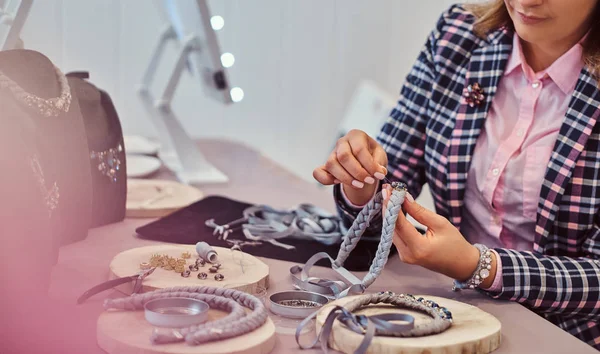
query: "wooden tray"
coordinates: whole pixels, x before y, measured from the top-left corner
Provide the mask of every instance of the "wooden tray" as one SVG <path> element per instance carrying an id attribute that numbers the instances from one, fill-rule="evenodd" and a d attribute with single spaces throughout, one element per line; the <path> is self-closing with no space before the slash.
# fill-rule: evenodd
<path id="1" fill-rule="evenodd" d="M 132 218 L 153 218 L 162 217 L 191 204 L 203 198 L 204 194 L 197 188 L 174 181 L 165 180 L 141 179 L 128 179 L 127 184 L 127 193 L 126 216 Z"/>
<path id="2" fill-rule="evenodd" d="M 213 247 L 218 255 L 218 260 L 222 266 L 218 272 L 226 277 L 223 281 L 216 281 L 214 277 L 215 273 L 209 273 L 210 264 L 200 267 L 198 271 L 192 272 L 188 278 L 184 278 L 177 272 L 158 268 L 143 281 L 143 292 L 170 287 L 181 286 L 195 286 L 202 285 L 218 287 L 226 287 L 244 291 L 255 295 L 261 289 L 268 290 L 269 282 L 269 266 L 257 258 L 249 254 L 220 247 Z M 192 257 L 187 260 L 187 264 L 194 264 L 197 257 L 195 245 L 185 245 L 163 244 L 164 245 L 149 246 L 131 249 L 120 253 L 114 257 L 110 264 L 110 279 L 121 277 L 130 276 L 140 271 L 139 263 L 148 262 L 153 254 L 166 254 L 172 257 L 181 258 L 181 254 L 186 251 L 191 253 Z M 133 291 L 133 283 L 127 283 L 116 288 L 127 295 Z M 208 274 L 208 278 L 204 280 L 197 279 L 198 272 L 204 272 Z"/>
<path id="3" fill-rule="evenodd" d="M 453 324 L 448 330 L 436 335 L 412 338 L 386 337 L 380 336 L 374 337 L 366 353 L 375 353 L 382 354 L 391 353 L 414 354 L 446 354 L 489 353 L 498 348 L 501 341 L 501 323 L 492 315 L 470 305 L 445 298 L 423 295 L 416 295 L 433 301 L 449 309 L 453 316 Z M 338 321 L 335 321 L 329 341 L 329 346 L 344 353 L 353 353 L 364 337 L 348 329 Z M 370 315 L 393 312 L 408 313 L 415 317 L 415 322 L 428 321 L 432 318 L 422 313 L 404 309 L 395 309 L 390 306 L 369 306 L 357 312 L 361 314 Z M 315 329 L 319 332 L 328 314 L 335 305 L 344 305 L 356 297 L 352 296 L 337 300 L 326 305 L 317 316 Z"/>

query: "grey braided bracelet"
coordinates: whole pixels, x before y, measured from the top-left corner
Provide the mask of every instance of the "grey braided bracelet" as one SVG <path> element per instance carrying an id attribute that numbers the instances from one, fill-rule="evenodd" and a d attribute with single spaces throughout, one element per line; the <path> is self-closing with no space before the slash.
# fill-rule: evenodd
<path id="1" fill-rule="evenodd" d="M 263 303 L 253 295 L 237 290 L 203 286 L 195 286 L 193 287 L 176 287 L 157 290 L 148 293 L 138 294 L 123 298 L 106 300 L 104 304 L 105 309 L 141 310 L 148 301 L 159 298 L 174 297 L 184 297 L 197 299 L 207 302 L 211 309 L 218 309 L 230 312 L 227 316 L 217 320 L 185 328 L 164 330 L 155 329 L 151 339 L 152 343 L 157 344 L 171 343 L 184 341 L 192 345 L 235 337 L 251 332 L 264 324 L 269 316 Z M 243 307 L 251 309 L 251 313 L 247 314 Z"/>
<path id="2" fill-rule="evenodd" d="M 380 191 L 359 213 L 344 238 L 335 261 L 325 252 L 318 253 L 311 257 L 303 267 L 295 266 L 290 269 L 291 274 L 296 286 L 306 290 L 333 296 L 339 298 L 351 293 L 363 293 L 376 279 L 381 273 L 387 261 L 393 241 L 393 233 L 397 219 L 406 195 L 406 184 L 399 182 L 391 182 L 393 190 L 388 202 L 382 228 L 381 239 L 374 259 L 367 274 L 361 281 L 342 267 L 345 261 L 357 245 L 361 237 L 369 226 L 369 222 L 381 211 L 383 198 Z M 339 282 L 324 280 L 311 277 L 308 274 L 309 269 L 318 261 L 325 258 L 329 259 L 332 264 L 332 268 L 353 285 L 345 289 L 339 289 L 344 285 Z"/>

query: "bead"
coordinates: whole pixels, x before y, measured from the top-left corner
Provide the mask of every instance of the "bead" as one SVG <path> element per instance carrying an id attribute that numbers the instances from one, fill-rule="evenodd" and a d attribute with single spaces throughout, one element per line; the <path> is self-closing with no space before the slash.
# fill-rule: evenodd
<path id="1" fill-rule="evenodd" d="M 212 265 L 214 266 L 212 267 L 217 267 L 215 268 L 220 269 L 222 265 L 220 264 L 222 263 L 216 263 Z"/>
<path id="2" fill-rule="evenodd" d="M 204 266 L 206 262 L 205 261 L 205 260 L 201 258 L 197 258 L 196 261 L 196 265 L 200 266 Z"/>
<path id="3" fill-rule="evenodd" d="M 142 262 L 141 264 L 140 262 L 140 269 L 145 270 L 150 269 L 152 267 L 150 263 L 146 262 Z"/>
<path id="4" fill-rule="evenodd" d="M 183 259 L 187 259 L 191 258 L 191 253 L 189 252 L 183 252 L 181 256 Z"/>
<path id="5" fill-rule="evenodd" d="M 201 273 L 198 273 L 197 278 L 202 280 L 207 279 L 208 276 L 207 273 L 203 272 L 199 272 Z"/>
<path id="6" fill-rule="evenodd" d="M 216 273 L 218 270 L 218 268 L 213 266 L 209 268 L 209 271 L 212 273 Z"/>
<path id="7" fill-rule="evenodd" d="M 183 277 L 187 277 L 185 278 L 189 277 L 190 273 L 190 271 L 189 270 L 185 270 L 185 271 L 181 273 L 182 278 Z"/>
<path id="8" fill-rule="evenodd" d="M 216 274 L 214 277 L 214 278 L 216 281 L 220 281 L 224 280 L 224 275 L 222 274 Z"/>
<path id="9" fill-rule="evenodd" d="M 197 265 L 195 264 L 191 265 L 189 265 L 189 270 L 192 271 L 198 271 L 199 269 Z"/>

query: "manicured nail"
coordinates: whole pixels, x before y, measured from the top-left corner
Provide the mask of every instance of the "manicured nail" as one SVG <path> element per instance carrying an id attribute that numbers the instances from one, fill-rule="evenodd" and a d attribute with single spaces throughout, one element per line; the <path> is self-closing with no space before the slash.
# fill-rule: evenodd
<path id="1" fill-rule="evenodd" d="M 410 193 L 406 193 L 406 199 L 411 203 L 415 202 L 414 201 L 414 198 L 413 197 Z"/>
<path id="2" fill-rule="evenodd" d="M 366 177 L 364 181 L 369 184 L 373 184 L 375 181 L 372 177 L 368 176 L 369 177 Z"/>
<path id="3" fill-rule="evenodd" d="M 382 189 L 382 192 L 383 200 L 386 200 L 388 196 L 388 191 L 386 189 Z"/>
<path id="4" fill-rule="evenodd" d="M 357 180 L 353 180 L 352 183 L 352 185 L 358 188 L 362 188 L 364 187 L 364 183 L 361 182 Z"/>
<path id="5" fill-rule="evenodd" d="M 334 183 L 337 184 L 341 183 L 341 181 L 336 179 L 334 179 Z"/>
<path id="6" fill-rule="evenodd" d="M 375 174 L 374 172 L 374 175 L 377 179 L 382 180 L 386 177 L 385 176 L 384 174 L 380 172 L 376 172 Z"/>

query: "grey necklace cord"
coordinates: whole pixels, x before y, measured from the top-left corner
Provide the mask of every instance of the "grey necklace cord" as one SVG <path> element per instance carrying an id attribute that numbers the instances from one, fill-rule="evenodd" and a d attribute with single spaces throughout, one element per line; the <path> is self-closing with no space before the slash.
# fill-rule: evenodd
<path id="1" fill-rule="evenodd" d="M 296 287 L 306 290 L 338 298 L 345 296 L 351 293 L 363 293 L 376 279 L 381 273 L 387 261 L 393 241 L 394 228 L 406 194 L 406 185 L 399 182 L 392 182 L 393 190 L 386 208 L 386 215 L 383 221 L 381 237 L 375 257 L 366 276 L 361 281 L 342 266 L 357 245 L 372 219 L 381 211 L 383 199 L 381 192 L 377 193 L 373 199 L 360 211 L 344 238 L 335 261 L 325 252 L 317 253 L 310 258 L 303 267 L 295 266 L 290 269 L 291 275 Z M 321 259 L 329 259 L 333 269 L 350 283 L 349 287 L 338 281 L 333 281 L 310 277 L 308 273 L 312 266 Z"/>
<path id="2" fill-rule="evenodd" d="M 159 298 L 174 297 L 184 297 L 193 298 L 205 301 L 213 308 L 230 311 L 229 315 L 221 319 L 181 329 L 167 329 L 155 330 L 151 338 L 153 344 L 161 344 L 185 341 L 189 344 L 193 345 L 235 337 L 251 332 L 264 324 L 269 316 L 263 303 L 254 296 L 237 290 L 203 286 L 193 287 L 176 287 L 157 290 L 150 292 L 117 299 L 111 299 L 105 300 L 104 309 L 141 310 L 148 301 Z M 251 313 L 247 314 L 243 307 L 251 309 Z"/>
<path id="3" fill-rule="evenodd" d="M 295 334 L 296 342 L 302 350 L 312 348 L 320 341 L 322 351 L 328 354 L 328 342 L 334 323 L 336 319 L 343 323 L 347 328 L 363 336 L 361 343 L 354 353 L 359 354 L 365 354 L 374 336 L 416 337 L 440 333 L 448 329 L 452 324 L 452 315 L 448 310 L 432 301 L 421 298 L 417 299 L 409 294 L 395 294 L 391 292 L 381 292 L 377 294 L 364 295 L 343 306 L 336 306 L 329 312 L 317 337 L 309 346 L 300 344 L 300 334 L 302 330 L 321 310 L 315 312 L 301 322 L 297 328 Z M 398 307 L 412 309 L 426 313 L 433 318 L 431 322 L 415 325 L 414 317 L 406 314 L 386 313 L 371 316 L 361 315 L 355 315 L 351 312 L 356 311 L 367 305 L 376 305 L 381 303 L 390 304 Z M 401 321 L 406 323 L 397 324 L 390 321 Z"/>
<path id="4" fill-rule="evenodd" d="M 47 117 L 54 116 L 58 116 L 62 110 L 62 112 L 68 112 L 70 107 L 72 97 L 71 96 L 70 88 L 66 76 L 61 72 L 59 68 L 55 66 L 56 75 L 59 82 L 61 92 L 59 97 L 46 99 L 31 94 L 27 92 L 19 85 L 3 73 L 0 70 L 0 89 L 9 89 L 17 99 L 26 105 L 38 111 L 43 115 Z"/>

